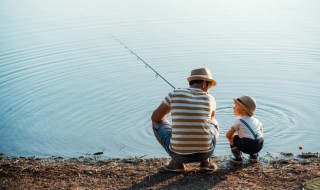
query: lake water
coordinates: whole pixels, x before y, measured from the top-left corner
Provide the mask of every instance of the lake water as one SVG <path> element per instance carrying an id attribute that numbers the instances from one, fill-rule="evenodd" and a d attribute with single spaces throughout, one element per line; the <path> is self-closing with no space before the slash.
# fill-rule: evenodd
<path id="1" fill-rule="evenodd" d="M 0 9 L 0 152 L 10 156 L 36 156 L 40 157 L 59 156 L 71 157 L 87 155 L 102 151 L 107 158 L 138 156 L 155 157 L 168 157 L 156 140 L 152 133 L 150 117 L 153 111 L 172 88 L 159 77 L 111 36 L 114 35 L 161 74 L 165 78 L 176 87 L 187 87 L 187 79 L 192 69 L 203 67 L 210 68 L 218 85 L 210 91 L 217 100 L 217 118 L 221 126 L 221 136 L 215 151 L 216 155 L 230 155 L 229 145 L 224 135 L 236 118 L 233 114 L 233 98 L 246 94 L 255 97 L 258 105 L 256 116 L 264 125 L 265 146 L 261 154 L 285 152 L 300 153 L 299 144 L 304 147 L 303 151 L 319 151 L 320 72 L 320 0 L 263 0 L 259 1 L 251 0 L 165 0 L 161 1 L 151 0 L 94 0 L 90 1 L 80 0 L 27 0 L 2 0 Z"/>

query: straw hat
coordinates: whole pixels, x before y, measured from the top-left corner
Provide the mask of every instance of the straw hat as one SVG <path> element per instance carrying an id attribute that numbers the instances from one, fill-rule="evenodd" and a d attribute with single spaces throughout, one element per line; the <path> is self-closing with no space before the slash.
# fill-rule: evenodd
<path id="1" fill-rule="evenodd" d="M 251 116 L 253 115 L 255 110 L 256 110 L 256 103 L 255 99 L 249 96 L 241 96 L 240 98 L 234 99 L 233 97 L 234 102 L 237 103 L 246 110 L 249 115 Z"/>
<path id="2" fill-rule="evenodd" d="M 187 79 L 189 82 L 193 80 L 203 80 L 211 82 L 211 86 L 215 86 L 216 85 L 216 81 L 212 79 L 212 75 L 210 70 L 207 68 L 199 68 L 201 69 L 196 69 L 191 71 L 191 75 Z"/>

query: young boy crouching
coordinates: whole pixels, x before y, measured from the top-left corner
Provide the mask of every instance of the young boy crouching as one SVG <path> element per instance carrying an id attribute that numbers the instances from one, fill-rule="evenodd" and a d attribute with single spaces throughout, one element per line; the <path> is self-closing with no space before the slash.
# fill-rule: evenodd
<path id="1" fill-rule="evenodd" d="M 242 96 L 239 98 L 233 99 L 235 104 L 234 109 L 234 115 L 240 117 L 233 124 L 231 128 L 227 131 L 226 136 L 230 143 L 231 151 L 233 155 L 230 161 L 236 164 L 242 164 L 242 159 L 241 154 L 242 152 L 250 155 L 249 159 L 251 163 L 256 163 L 258 160 L 258 152 L 262 149 L 263 145 L 263 125 L 258 119 L 253 116 L 256 109 L 256 103 L 255 99 L 249 96 Z"/>

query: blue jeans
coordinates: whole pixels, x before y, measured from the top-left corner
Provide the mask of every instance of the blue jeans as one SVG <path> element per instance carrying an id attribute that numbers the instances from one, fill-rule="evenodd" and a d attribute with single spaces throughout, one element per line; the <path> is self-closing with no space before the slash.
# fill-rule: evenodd
<path id="1" fill-rule="evenodd" d="M 209 152 L 203 153 L 182 154 L 180 154 L 176 153 L 170 150 L 170 141 L 172 134 L 172 129 L 170 123 L 166 122 L 153 122 L 153 129 L 156 137 L 160 142 L 160 143 L 164 148 L 169 155 L 176 161 L 181 163 L 200 162 L 205 160 L 211 157 L 212 153 L 213 154 L 216 143 L 216 139 L 215 135 L 212 135 L 213 137 L 212 141 L 213 145 L 211 150 Z"/>

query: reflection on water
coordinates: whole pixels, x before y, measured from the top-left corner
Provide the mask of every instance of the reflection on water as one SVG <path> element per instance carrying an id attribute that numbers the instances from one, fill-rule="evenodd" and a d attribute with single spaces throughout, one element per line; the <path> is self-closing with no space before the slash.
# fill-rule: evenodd
<path id="1" fill-rule="evenodd" d="M 172 88 L 154 73 L 111 36 L 112 33 L 148 63 L 165 78 L 176 87 L 186 87 L 187 83 L 186 79 L 192 69 L 202 67 L 210 68 L 218 84 L 211 92 L 216 99 L 218 108 L 217 117 L 221 125 L 222 135 L 215 151 L 217 155 L 229 154 L 228 142 L 224 135 L 234 120 L 232 98 L 247 94 L 256 98 L 258 105 L 256 115 L 265 125 L 265 147 L 261 154 L 269 152 L 274 153 L 284 151 L 299 152 L 298 146 L 303 145 L 305 151 L 320 151 L 315 142 L 319 135 L 315 132 L 320 121 L 318 115 L 320 96 L 318 92 L 320 80 L 320 24 L 319 1 L 302 2 L 298 0 L 279 1 L 201 1 L 152 1 L 140 0 L 134 2 L 125 0 L 115 1 L 46 1 L 34 0 L 22 2 L 15 0 L 2 1 L 0 9 L 0 152 L 16 156 L 49 156 L 53 155 L 72 156 L 89 155 L 102 150 L 106 157 L 148 156 L 153 157 L 166 156 L 165 152 L 156 141 L 151 130 L 150 115 Z"/>

